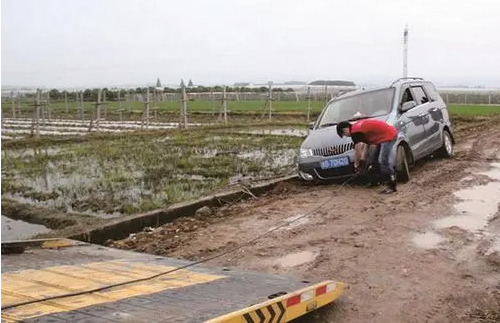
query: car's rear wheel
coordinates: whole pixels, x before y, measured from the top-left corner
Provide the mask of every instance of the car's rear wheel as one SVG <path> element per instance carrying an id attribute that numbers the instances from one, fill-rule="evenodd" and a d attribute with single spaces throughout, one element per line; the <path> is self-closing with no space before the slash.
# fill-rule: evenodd
<path id="1" fill-rule="evenodd" d="M 438 154 L 442 157 L 447 158 L 452 158 L 454 154 L 453 143 L 450 133 L 446 130 L 444 130 L 442 136 L 442 142 L 443 140 L 442 147 L 438 150 Z"/>
<path id="2" fill-rule="evenodd" d="M 403 145 L 399 145 L 397 149 L 396 168 L 396 177 L 398 182 L 402 182 L 405 183 L 409 181 L 410 179 L 410 175 L 408 159 L 407 153 L 405 148 Z"/>

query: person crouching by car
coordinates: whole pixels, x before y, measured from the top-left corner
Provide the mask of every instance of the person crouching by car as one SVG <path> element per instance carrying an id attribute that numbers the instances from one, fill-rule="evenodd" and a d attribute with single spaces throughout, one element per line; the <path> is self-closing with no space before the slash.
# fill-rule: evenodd
<path id="1" fill-rule="evenodd" d="M 337 133 L 341 138 L 345 136 L 351 138 L 355 146 L 355 153 L 354 162 L 355 170 L 358 174 L 362 168 L 362 156 L 364 156 L 364 150 L 367 145 L 380 145 L 379 160 L 381 171 L 389 186 L 380 193 L 385 194 L 390 194 L 396 192 L 396 177 L 395 173 L 396 157 L 393 152 L 397 137 L 397 130 L 392 126 L 382 121 L 374 119 L 363 119 L 356 121 L 352 124 L 348 121 L 344 121 L 337 124 Z"/>

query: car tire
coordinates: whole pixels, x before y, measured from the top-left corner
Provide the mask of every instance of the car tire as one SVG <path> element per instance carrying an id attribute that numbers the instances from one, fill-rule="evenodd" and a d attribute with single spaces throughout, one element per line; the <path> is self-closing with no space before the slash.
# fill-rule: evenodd
<path id="1" fill-rule="evenodd" d="M 399 145 L 397 148 L 396 163 L 396 178 L 398 182 L 407 183 L 410 179 L 410 175 L 408 159 L 407 153 L 405 148 L 403 145 Z"/>
<path id="2" fill-rule="evenodd" d="M 453 142 L 450 133 L 446 130 L 444 130 L 442 134 L 442 146 L 438 151 L 438 155 L 445 158 L 452 158 L 454 155 Z"/>

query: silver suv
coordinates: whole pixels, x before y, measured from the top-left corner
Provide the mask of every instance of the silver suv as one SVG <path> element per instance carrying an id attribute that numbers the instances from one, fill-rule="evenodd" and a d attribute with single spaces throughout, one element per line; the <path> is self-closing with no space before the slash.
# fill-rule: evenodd
<path id="1" fill-rule="evenodd" d="M 354 173 L 353 161 L 354 151 L 354 146 L 351 138 L 340 138 L 336 132 L 336 123 L 347 120 L 352 121 L 367 118 L 372 118 L 382 120 L 394 126 L 398 131 L 397 143 L 394 147 L 397 160 L 396 165 L 397 181 L 406 182 L 410 177 L 410 169 L 417 160 L 437 152 L 446 157 L 451 158 L 453 154 L 454 137 L 447 106 L 432 83 L 421 78 L 400 78 L 387 87 L 349 92 L 332 99 L 323 109 L 317 121 L 309 125 L 310 133 L 301 145 L 299 154 L 298 169 L 299 176 L 305 180 L 322 180 L 340 178 L 350 176 Z M 367 161 L 366 168 L 376 163 L 376 147 L 371 147 Z"/>

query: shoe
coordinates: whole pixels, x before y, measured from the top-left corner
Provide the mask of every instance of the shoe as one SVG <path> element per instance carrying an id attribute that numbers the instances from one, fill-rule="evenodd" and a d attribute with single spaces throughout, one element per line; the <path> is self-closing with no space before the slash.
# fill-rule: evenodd
<path id="1" fill-rule="evenodd" d="M 394 190 L 393 189 L 388 187 L 388 188 L 385 189 L 380 192 L 380 194 L 386 194 L 384 195 L 391 194 L 396 192 L 398 191 Z"/>
<path id="2" fill-rule="evenodd" d="M 397 187 L 396 189 L 397 184 L 396 179 L 394 175 L 391 175 L 391 176 L 387 184 L 388 184 L 388 187 L 379 193 L 384 194 L 389 194 L 397 192 Z"/>
<path id="3" fill-rule="evenodd" d="M 374 182 L 370 181 L 367 185 L 366 183 L 366 187 L 369 188 L 377 187 L 381 184 L 378 182 Z"/>

